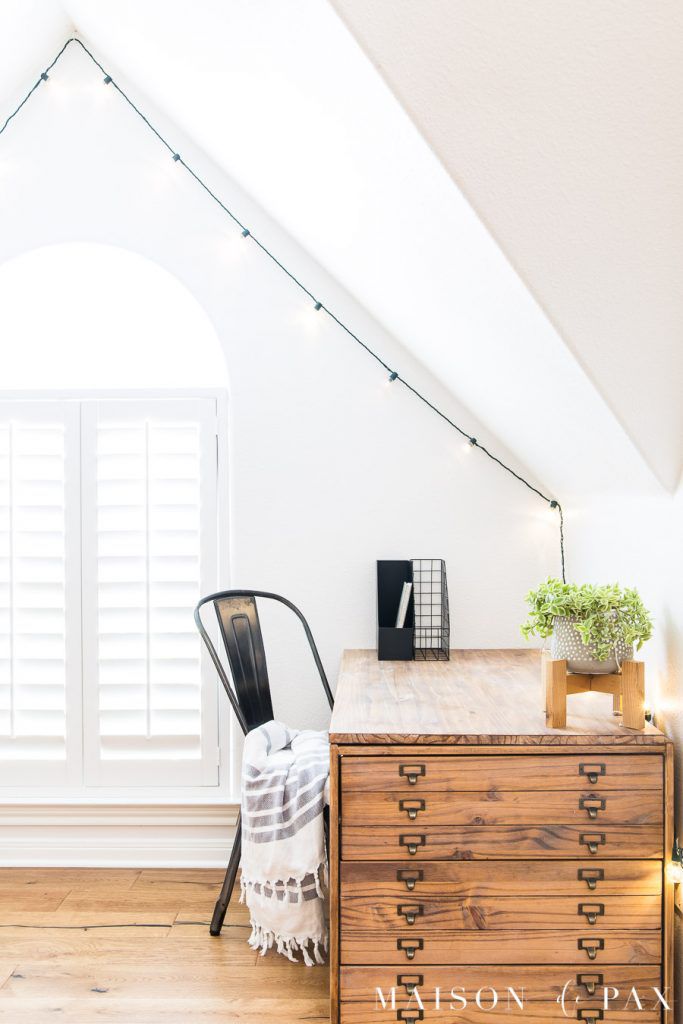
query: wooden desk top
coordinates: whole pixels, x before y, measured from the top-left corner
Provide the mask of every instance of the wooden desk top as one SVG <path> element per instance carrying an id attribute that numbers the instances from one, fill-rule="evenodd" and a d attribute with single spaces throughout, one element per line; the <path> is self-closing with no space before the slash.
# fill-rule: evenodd
<path id="1" fill-rule="evenodd" d="M 642 732 L 624 729 L 620 718 L 612 715 L 612 696 L 595 693 L 579 694 L 568 698 L 567 729 L 557 730 L 546 727 L 539 651 L 513 649 L 509 650 L 454 650 L 450 662 L 378 662 L 375 650 L 348 650 L 343 654 L 330 729 L 330 742 L 338 744 L 445 744 L 476 745 L 509 744 L 553 745 L 665 745 L 669 740 L 651 724 Z"/>

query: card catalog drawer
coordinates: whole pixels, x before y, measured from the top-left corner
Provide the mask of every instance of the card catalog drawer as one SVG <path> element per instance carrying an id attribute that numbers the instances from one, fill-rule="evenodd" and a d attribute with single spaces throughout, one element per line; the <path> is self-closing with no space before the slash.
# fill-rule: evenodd
<path id="1" fill-rule="evenodd" d="M 342 858 L 359 860 L 403 860 L 409 857 L 418 860 L 452 860 L 497 859 L 504 853 L 507 859 L 587 857 L 656 859 L 663 856 L 663 835 L 661 827 L 640 825 L 595 827 L 586 825 L 508 826 L 419 826 L 417 822 L 401 827 L 346 825 L 342 826 Z"/>
<path id="2" fill-rule="evenodd" d="M 663 817 L 663 794 L 658 790 L 635 791 L 603 791 L 596 790 L 556 791 L 537 791 L 437 792 L 424 790 L 409 795 L 401 791 L 383 793 L 348 791 L 344 798 L 344 821 L 349 824 L 398 825 L 477 825 L 569 823 L 642 824 L 662 825 Z"/>
<path id="3" fill-rule="evenodd" d="M 440 964 L 551 964 L 560 963 L 588 965 L 633 963 L 652 964 L 661 962 L 661 932 L 612 932 L 587 926 L 584 932 L 578 934 L 553 928 L 527 932 L 511 931 L 469 932 L 461 930 L 430 931 L 426 929 L 406 928 L 397 934 L 372 930 L 342 928 L 341 963 L 365 965 L 394 963 L 403 965 Z"/>
<path id="4" fill-rule="evenodd" d="M 396 896 L 383 896 L 369 892 L 362 895 L 342 895 L 340 911 L 342 928 L 369 930 L 385 933 L 404 932 L 408 926 L 418 930 L 488 931 L 495 930 L 524 932 L 550 928 L 582 934 L 592 927 L 599 930 L 658 930 L 661 926 L 661 900 L 659 896 L 596 896 L 475 897 L 459 898 L 443 892 L 427 897 L 415 893 Z"/>
<path id="5" fill-rule="evenodd" d="M 659 895 L 662 890 L 662 864 L 653 860 L 601 860 L 591 858 L 577 861 L 423 861 L 379 862 L 344 861 L 341 865 L 341 896 L 385 896 L 404 897 L 408 894 L 429 897 L 443 893 L 453 896 L 486 896 L 589 895 Z"/>
<path id="6" fill-rule="evenodd" d="M 659 1001 L 653 990 L 661 989 L 660 968 L 640 965 L 587 968 L 567 964 L 549 967 L 470 967 L 451 969 L 444 967 L 343 967 L 340 974 L 341 1024 L 392 1024 L 422 1020 L 436 1024 L 483 1024 L 497 1019 L 514 1022 L 531 1021 L 540 1024 L 562 1020 L 608 1021 L 612 1024 L 652 1024 L 660 1021 Z M 627 1004 L 629 995 L 634 988 L 644 1009 L 636 1010 L 633 997 Z M 604 1010 L 606 989 L 609 993 L 608 1011 Z M 422 1019 L 418 1011 L 418 997 L 424 1008 Z"/>
<path id="7" fill-rule="evenodd" d="M 451 756 L 346 756 L 342 758 L 342 796 L 355 792 L 401 792 L 412 795 L 421 791 L 444 792 L 480 792 L 520 790 L 560 790 L 579 791 L 597 789 L 602 790 L 661 790 L 663 783 L 662 757 L 656 754 L 630 755 L 609 754 L 589 755 L 519 755 L 511 753 L 504 756 L 455 755 Z"/>

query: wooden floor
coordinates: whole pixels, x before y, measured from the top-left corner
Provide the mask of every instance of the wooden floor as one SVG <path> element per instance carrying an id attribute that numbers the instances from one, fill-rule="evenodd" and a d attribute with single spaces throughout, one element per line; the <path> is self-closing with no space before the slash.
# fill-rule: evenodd
<path id="1" fill-rule="evenodd" d="M 0 1021 L 18 1024 L 115 1022 L 119 1024 L 233 1024 L 286 1024 L 328 1022 L 328 968 L 294 965 L 272 952 L 262 959 L 247 946 L 249 930 L 246 913 L 235 897 L 220 938 L 211 938 L 207 928 L 223 875 L 217 871 L 184 870 L 0 869 Z"/>

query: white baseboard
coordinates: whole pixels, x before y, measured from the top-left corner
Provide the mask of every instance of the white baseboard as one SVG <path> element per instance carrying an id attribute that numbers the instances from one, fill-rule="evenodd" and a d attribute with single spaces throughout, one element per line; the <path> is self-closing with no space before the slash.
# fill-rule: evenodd
<path id="1" fill-rule="evenodd" d="M 238 808 L 234 805 L 56 805 L 0 805 L 0 867 L 105 867 L 226 868 L 233 840 Z"/>

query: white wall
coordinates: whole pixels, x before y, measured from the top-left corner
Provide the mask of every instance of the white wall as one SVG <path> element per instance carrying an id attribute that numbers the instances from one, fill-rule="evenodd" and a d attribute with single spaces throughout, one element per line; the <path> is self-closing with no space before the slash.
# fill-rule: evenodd
<path id="1" fill-rule="evenodd" d="M 679 488 L 675 495 L 656 498 L 623 498 L 616 502 L 597 497 L 592 503 L 576 507 L 572 535 L 572 578 L 579 582 L 618 582 L 638 588 L 654 619 L 654 637 L 643 647 L 640 656 L 646 661 L 646 697 L 655 714 L 658 726 L 673 738 L 679 751 L 683 740 L 683 588 L 683 537 L 680 526 L 683 513 L 683 489 Z M 682 835 L 681 795 L 679 791 L 677 809 L 678 833 Z M 681 778 L 681 764 L 676 769 L 677 778 Z"/>
<path id="2" fill-rule="evenodd" d="M 74 46 L 0 141 L 0 259 L 54 242 L 88 240 L 127 247 L 160 263 L 186 284 L 209 314 L 225 348 L 230 384 L 231 574 L 224 584 L 269 589 L 289 595 L 308 616 L 330 675 L 334 680 L 342 648 L 374 645 L 374 560 L 380 557 L 445 556 L 449 573 L 453 645 L 467 647 L 519 646 L 524 593 L 549 571 L 558 572 L 556 519 L 539 500 L 456 436 L 398 385 L 386 386 L 384 373 L 328 319 L 312 312 L 293 285 L 219 211 L 151 135 Z M 135 96 L 181 153 L 310 286 L 395 366 L 505 459 L 513 458 L 314 263 L 133 90 Z M 274 663 L 277 712 L 295 724 L 324 724 L 324 702 L 304 668 L 303 647 L 296 639 Z M 12 326 L 2 326 L 0 360 L 12 362 Z M 54 345 L 70 327 L 62 321 L 54 323 Z"/>
<path id="3" fill-rule="evenodd" d="M 676 834 L 683 838 L 682 764 L 683 736 L 683 537 L 680 524 L 683 516 L 683 488 L 679 487 L 675 495 L 649 499 L 623 498 L 618 501 L 598 499 L 577 509 L 572 536 L 573 578 L 579 581 L 607 582 L 614 580 L 637 587 L 653 614 L 655 628 L 652 640 L 643 647 L 641 654 L 646 663 L 646 697 L 655 713 L 655 723 L 675 741 L 675 766 Z M 683 963 L 677 958 L 676 990 L 681 992 L 683 984 Z M 677 949 L 683 939 L 680 916 L 676 915 Z M 681 886 L 677 886 L 676 899 L 681 908 Z"/>

